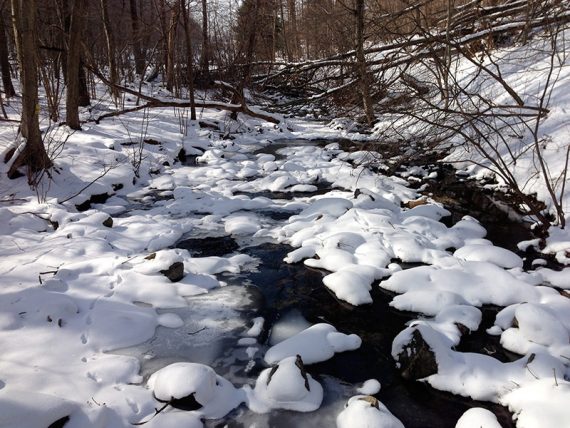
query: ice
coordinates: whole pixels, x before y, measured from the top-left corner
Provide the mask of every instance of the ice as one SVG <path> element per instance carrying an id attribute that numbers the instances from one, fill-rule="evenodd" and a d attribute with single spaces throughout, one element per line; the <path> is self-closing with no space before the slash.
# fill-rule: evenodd
<path id="1" fill-rule="evenodd" d="M 101 351 L 109 351 L 137 344 L 149 339 L 154 335 L 155 328 L 158 324 L 157 313 L 152 309 L 129 305 L 123 303 L 107 300 L 101 300 L 96 303 L 91 314 L 92 323 L 88 328 L 85 337 L 85 341 L 91 348 Z M 113 331 L 113 335 L 108 333 Z"/>
<path id="2" fill-rule="evenodd" d="M 269 339 L 269 345 L 275 345 L 303 331 L 311 326 L 311 325 L 302 315 L 297 309 L 292 309 L 292 310 L 282 315 L 272 327 Z"/>
<path id="3" fill-rule="evenodd" d="M 148 428 L 178 428 L 182 427 L 187 428 L 203 428 L 203 424 L 199 415 L 193 412 L 182 411 L 174 409 L 168 409 L 158 414 L 143 425 Z"/>
<path id="4" fill-rule="evenodd" d="M 330 324 L 321 323 L 316 324 L 273 346 L 267 351 L 264 357 L 265 361 L 269 364 L 274 364 L 291 356 L 300 355 L 305 364 L 312 364 L 318 362 L 325 361 L 333 357 L 336 352 L 342 352 L 359 348 L 361 344 L 361 340 L 358 336 L 353 334 L 347 335 L 340 333 Z"/>
<path id="5" fill-rule="evenodd" d="M 180 316 L 174 313 L 165 313 L 158 316 L 158 324 L 159 324 L 165 327 L 172 328 L 178 328 L 184 325 L 184 322 Z"/>
<path id="6" fill-rule="evenodd" d="M 501 426 L 497 420 L 496 416 L 488 410 L 483 408 L 476 407 L 468 410 L 461 416 L 456 425 L 455 428 L 501 428 Z"/>

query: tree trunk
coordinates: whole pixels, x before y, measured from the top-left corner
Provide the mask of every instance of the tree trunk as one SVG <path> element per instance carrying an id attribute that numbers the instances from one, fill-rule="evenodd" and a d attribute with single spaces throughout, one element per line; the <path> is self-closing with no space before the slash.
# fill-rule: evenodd
<path id="1" fill-rule="evenodd" d="M 187 75 L 188 83 L 189 95 L 191 106 L 191 120 L 196 120 L 196 114 L 194 92 L 194 70 L 193 65 L 192 42 L 190 27 L 189 22 L 189 12 L 184 4 L 185 0 L 180 0 L 180 10 L 183 16 L 184 29 L 185 33 L 186 40 L 187 54 Z"/>
<path id="2" fill-rule="evenodd" d="M 142 80 L 145 67 L 145 61 L 141 47 L 140 38 L 141 35 L 140 30 L 139 19 L 137 9 L 136 0 L 130 0 L 131 27 L 132 29 L 132 38 L 133 54 L 135 61 L 135 70 L 137 74 Z"/>
<path id="3" fill-rule="evenodd" d="M 291 32 L 291 36 L 289 42 L 289 46 L 291 47 L 291 51 L 294 61 L 298 60 L 300 56 L 300 49 L 299 36 L 297 24 L 296 4 L 296 0 L 288 0 L 288 13 L 289 21 Z"/>
<path id="4" fill-rule="evenodd" d="M 254 5 L 249 17 L 247 27 L 249 31 L 247 41 L 245 58 L 244 58 L 243 74 L 238 87 L 232 98 L 232 103 L 237 103 L 245 105 L 244 89 L 249 83 L 251 75 L 253 56 L 255 51 L 258 19 L 259 11 L 262 0 L 255 0 Z"/>
<path id="5" fill-rule="evenodd" d="M 201 62 L 201 70 L 204 80 L 209 84 L 210 77 L 209 74 L 210 52 L 210 47 L 208 31 L 208 21 L 207 0 L 202 0 L 202 45 Z"/>
<path id="6" fill-rule="evenodd" d="M 10 74 L 9 53 L 3 13 L 1 6 L 0 8 L 0 65 L 2 77 L 3 86 L 6 98 L 10 98 L 16 94 L 13 86 Z"/>
<path id="7" fill-rule="evenodd" d="M 113 84 L 118 84 L 119 82 L 116 58 L 115 44 L 109 16 L 107 0 L 100 0 L 101 13 L 106 39 L 108 59 L 109 66 L 110 80 Z M 113 86 L 111 88 L 111 94 L 116 103 L 119 97 L 119 90 Z"/>
<path id="8" fill-rule="evenodd" d="M 174 6 L 171 10 L 171 14 L 170 21 L 168 28 L 167 39 L 167 53 L 166 57 L 167 61 L 166 68 L 166 89 L 170 91 L 174 90 L 175 78 L 175 47 L 177 26 L 179 17 L 179 4 Z"/>
<path id="9" fill-rule="evenodd" d="M 66 99 L 66 124 L 72 129 L 77 130 L 81 130 L 79 115 L 80 98 L 84 98 L 84 91 L 86 88 L 85 75 L 81 76 L 82 69 L 81 64 L 81 42 L 83 22 L 83 14 L 85 10 L 85 0 L 74 0 L 72 5 L 68 39 L 66 68 L 67 76 L 66 80 L 67 84 Z M 81 90 L 82 80 L 85 85 L 84 90 Z"/>
<path id="10" fill-rule="evenodd" d="M 52 166 L 42 141 L 39 124 L 38 83 L 37 65 L 36 0 L 11 0 L 13 24 L 17 51 L 21 74 L 22 109 L 20 130 L 22 135 L 26 140 L 24 149 L 18 156 L 8 172 L 8 177 L 13 178 L 18 176 L 17 169 L 22 166 L 27 166 L 28 181 L 32 186 L 37 184 L 38 174 Z"/>
<path id="11" fill-rule="evenodd" d="M 371 96 L 370 93 L 370 82 L 364 50 L 364 0 L 356 0 L 356 6 L 355 10 L 356 18 L 356 48 L 355 48 L 357 67 L 357 71 L 359 78 L 359 87 L 362 99 L 363 107 L 368 125 L 371 125 L 375 120 Z"/>
<path id="12" fill-rule="evenodd" d="M 78 105 L 83 107 L 90 106 L 90 95 L 88 87 L 88 80 L 87 75 L 85 69 L 83 60 L 80 57 L 79 74 L 78 78 L 79 80 L 79 94 Z"/>

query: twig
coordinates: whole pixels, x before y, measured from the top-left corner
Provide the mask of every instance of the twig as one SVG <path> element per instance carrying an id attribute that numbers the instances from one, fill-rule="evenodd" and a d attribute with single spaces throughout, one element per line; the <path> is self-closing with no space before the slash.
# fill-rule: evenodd
<path id="1" fill-rule="evenodd" d="M 107 168 L 106 167 L 103 173 L 92 181 L 82 188 L 77 192 L 71 196 L 63 200 L 59 201 L 60 204 L 64 203 L 74 198 L 91 186 L 100 179 L 107 175 L 113 168 L 114 170 L 114 166 L 111 166 Z"/>
<path id="2" fill-rule="evenodd" d="M 149 422 L 156 416 L 163 411 L 166 407 L 170 405 L 170 404 L 168 401 L 163 407 L 159 409 L 155 409 L 155 414 L 151 416 L 148 420 L 135 423 L 132 423 L 132 425 L 138 426 L 143 425 Z"/>

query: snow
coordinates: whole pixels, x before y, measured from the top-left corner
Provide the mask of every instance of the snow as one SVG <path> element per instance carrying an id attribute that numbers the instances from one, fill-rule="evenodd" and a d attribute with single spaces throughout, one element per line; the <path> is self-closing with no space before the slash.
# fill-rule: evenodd
<path id="1" fill-rule="evenodd" d="M 402 428 L 405 426 L 394 416 L 390 412 L 384 405 L 376 400 L 376 406 L 364 399 L 365 396 L 355 396 L 349 400 L 345 409 L 337 416 L 337 427 L 340 428 L 394 428 Z"/>
<path id="2" fill-rule="evenodd" d="M 501 426 L 497 420 L 496 416 L 491 412 L 483 408 L 471 408 L 464 413 L 458 421 L 455 428 L 501 428 Z"/>
<path id="3" fill-rule="evenodd" d="M 310 412 L 318 409 L 321 404 L 323 397 L 323 390 L 321 385 L 317 382 L 308 374 L 304 377 L 296 363 L 297 357 L 294 356 L 286 358 L 279 362 L 274 372 L 272 368 L 263 370 L 257 379 L 254 389 L 248 388 L 245 389 L 248 399 L 248 407 L 252 410 L 259 413 L 265 413 L 274 409 L 284 409 L 305 412 Z"/>
<path id="4" fill-rule="evenodd" d="M 360 348 L 361 338 L 324 322 L 312 325 L 298 309 L 266 317 L 246 283 L 227 286 L 228 276 L 257 270 L 259 261 L 243 253 L 244 248 L 265 242 L 292 246 L 283 263 L 301 263 L 324 271 L 323 284 L 339 300 L 355 306 L 373 303 L 374 286 L 396 293 L 389 304 L 394 308 L 419 314 L 392 342 L 395 356 L 418 328 L 436 355 L 439 372 L 423 380 L 439 390 L 507 405 L 516 415 L 518 428 L 570 426 L 566 410 L 569 397 L 568 368 L 570 325 L 570 300 L 556 289 L 570 289 L 569 268 L 559 272 L 536 264 L 537 271 L 523 272 L 521 257 L 484 239 L 487 230 L 469 215 L 449 227 L 439 221 L 450 213 L 443 205 L 425 196 L 425 204 L 409 209 L 400 207 L 421 197 L 405 180 L 376 174 L 365 166 L 371 152 L 343 153 L 338 144 L 286 146 L 273 155 L 255 152 L 278 138 L 295 136 L 337 138 L 354 125 L 340 120 L 328 125 L 291 120 L 280 128 L 251 119 L 233 123 L 221 112 L 205 109 L 204 119 L 242 130 L 232 142 L 191 122 L 186 136 L 182 135 L 171 109 L 156 109 L 147 134 L 161 146 L 144 145 L 142 165 L 136 176 L 131 163 L 137 154 L 125 132 L 140 133 L 141 114 L 85 125 L 82 131 L 71 134 L 57 161 L 58 173 L 35 194 L 23 180 L 0 181 L 0 276 L 0 342 L 2 349 L 0 376 L 0 426 L 42 428 L 67 415 L 69 428 L 121 428 L 145 420 L 148 427 L 203 427 L 203 419 L 220 419 L 234 409 L 264 413 L 280 409 L 302 412 L 320 411 L 338 415 L 337 426 L 403 426 L 381 402 L 374 405 L 356 395 L 342 412 L 328 401 L 327 379 L 305 377 L 295 361 L 298 354 L 308 366 Z M 503 347 L 522 356 L 507 364 L 488 355 L 455 351 L 465 329 L 476 331 L 481 323 L 483 305 L 503 306 L 489 332 L 499 336 Z M 198 257 L 175 247 L 180 239 L 210 237 L 230 234 L 241 248 L 227 257 Z M 543 250 L 566 262 L 569 241 L 567 231 L 553 228 Z M 153 417 L 161 403 L 193 394 L 203 408 L 190 413 L 170 407 Z M 377 395 L 382 379 L 370 379 L 341 391 L 343 404 L 352 394 Z M 485 424 L 493 428 L 494 417 L 479 408 L 463 415 L 457 427 Z M 198 156 L 199 167 L 182 166 L 174 160 L 182 147 Z M 173 283 L 160 272 L 178 261 L 184 265 L 182 280 Z M 110 198 L 80 213 L 74 206 L 104 192 Z M 13 131 L 3 121 L 0 130 L 2 153 Z M 290 200 L 255 196 L 268 190 L 286 193 Z M 287 220 L 274 220 L 263 214 L 264 210 L 291 214 Z M 434 178 L 427 170 L 416 169 L 407 173 Z M 559 107 L 547 120 L 558 121 Z M 113 227 L 102 225 L 111 215 Z"/>
<path id="5" fill-rule="evenodd" d="M 253 319 L 253 324 L 252 326 L 246 333 L 247 336 L 257 337 L 261 334 L 264 324 L 265 321 L 263 317 L 257 317 Z"/>
<path id="6" fill-rule="evenodd" d="M 369 379 L 362 384 L 362 386 L 357 389 L 357 392 L 364 395 L 372 395 L 376 394 L 380 391 L 381 387 L 381 385 L 379 381 L 375 379 Z"/>
<path id="7" fill-rule="evenodd" d="M 192 395 L 202 407 L 196 411 L 206 418 L 218 419 L 224 416 L 240 404 L 243 400 L 243 394 L 228 381 L 215 373 L 213 369 L 205 365 L 193 363 L 174 363 L 159 370 L 150 377 L 147 383 L 148 387 L 152 390 L 155 398 L 163 402 L 169 402 L 175 399 L 180 399 Z"/>
<path id="8" fill-rule="evenodd" d="M 539 427 L 550 428 L 566 426 L 570 426 L 570 416 L 567 410 L 568 403 L 570 399 L 570 382 L 560 379 L 551 378 L 538 380 L 522 387 L 514 390 L 502 397 L 501 403 L 506 406 L 515 414 L 516 422 L 518 428 L 526 428 Z"/>
<path id="9" fill-rule="evenodd" d="M 333 357 L 335 353 L 358 349 L 361 344 L 361 340 L 358 336 L 353 334 L 348 335 L 338 332 L 331 324 L 320 323 L 312 326 L 291 337 L 284 340 L 269 348 L 265 354 L 264 359 L 268 364 L 274 364 L 292 356 L 300 355 L 306 365 L 328 360 Z"/>
<path id="10" fill-rule="evenodd" d="M 409 327 L 403 331 L 394 339 L 392 350 L 394 358 L 403 351 L 406 344 L 410 341 L 412 332 L 417 329 L 433 351 L 437 362 L 438 372 L 423 379 L 434 388 L 469 397 L 476 400 L 499 402 L 504 395 L 526 385 L 531 385 L 541 379 L 547 379 L 553 382 L 555 373 L 562 377 L 567 375 L 568 369 L 560 360 L 544 353 L 538 353 L 523 357 L 513 362 L 503 363 L 492 357 L 484 354 L 456 352 L 452 348 L 456 343 L 440 330 L 438 325 L 422 323 Z"/>
<path id="11" fill-rule="evenodd" d="M 6 388 L 0 391 L 0 426 L 5 427 L 14 427 L 19 426 L 33 428 L 44 428 L 50 425 L 54 422 L 69 415 L 78 409 L 78 405 L 73 402 L 49 395 L 27 391 L 20 391 L 10 388 Z"/>
<path id="12" fill-rule="evenodd" d="M 522 267 L 523 265 L 523 260 L 516 254 L 508 250 L 490 245 L 467 245 L 455 251 L 454 256 L 463 260 L 488 262 L 496 264 L 497 266 L 509 269 L 509 268 Z"/>

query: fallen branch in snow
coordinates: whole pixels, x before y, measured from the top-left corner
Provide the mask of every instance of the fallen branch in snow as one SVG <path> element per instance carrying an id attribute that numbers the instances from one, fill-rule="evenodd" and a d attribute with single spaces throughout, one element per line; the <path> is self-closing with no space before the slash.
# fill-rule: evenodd
<path id="1" fill-rule="evenodd" d="M 150 96 L 124 86 L 110 82 L 101 72 L 94 67 L 90 66 L 88 68 L 107 86 L 138 97 L 146 101 L 146 104 L 132 108 L 104 114 L 95 119 L 95 123 L 98 123 L 105 118 L 117 116 L 144 109 L 144 108 L 163 107 L 191 107 L 191 102 L 165 100 Z M 245 103 L 241 104 L 235 104 L 215 102 L 194 102 L 196 108 L 208 108 L 229 111 L 233 113 L 240 113 L 276 124 L 281 123 L 278 119 L 270 115 L 258 112 L 252 111 Z"/>
<path id="2" fill-rule="evenodd" d="M 423 59 L 429 58 L 450 48 L 453 52 L 466 56 L 470 55 L 468 47 L 488 39 L 515 33 L 520 31 L 570 23 L 570 10 L 558 14 L 539 17 L 531 20 L 522 19 L 490 26 L 487 28 L 465 34 L 465 30 L 461 28 L 452 31 L 449 35 L 444 32 L 427 32 L 421 36 L 417 35 L 364 50 L 365 54 L 374 57 L 367 60 L 367 64 L 374 75 L 415 63 Z M 259 78 L 256 83 L 263 84 L 283 78 L 285 86 L 289 85 L 288 78 L 295 75 L 330 68 L 337 70 L 328 80 L 333 80 L 338 75 L 338 69 L 344 67 L 348 69 L 353 66 L 354 62 L 355 51 L 350 51 L 322 59 L 291 63 L 275 63 L 280 67 L 270 74 Z M 358 83 L 359 78 L 353 78 L 347 82 L 327 89 L 323 88 L 321 92 L 309 97 L 311 101 L 331 96 Z M 519 106 L 522 102 L 510 88 L 505 88 L 513 97 Z M 295 100 L 279 105 L 285 106 L 299 101 Z M 264 65 L 262 61 L 253 65 Z M 492 72 L 488 68 L 487 73 Z"/>
<path id="3" fill-rule="evenodd" d="M 82 188 L 78 191 L 72 195 L 63 200 L 58 201 L 59 204 L 62 204 L 74 198 L 79 195 L 99 180 L 104 177 L 112 170 L 117 167 L 115 166 L 117 165 L 113 165 L 105 167 L 102 173 L 97 177 Z"/>

